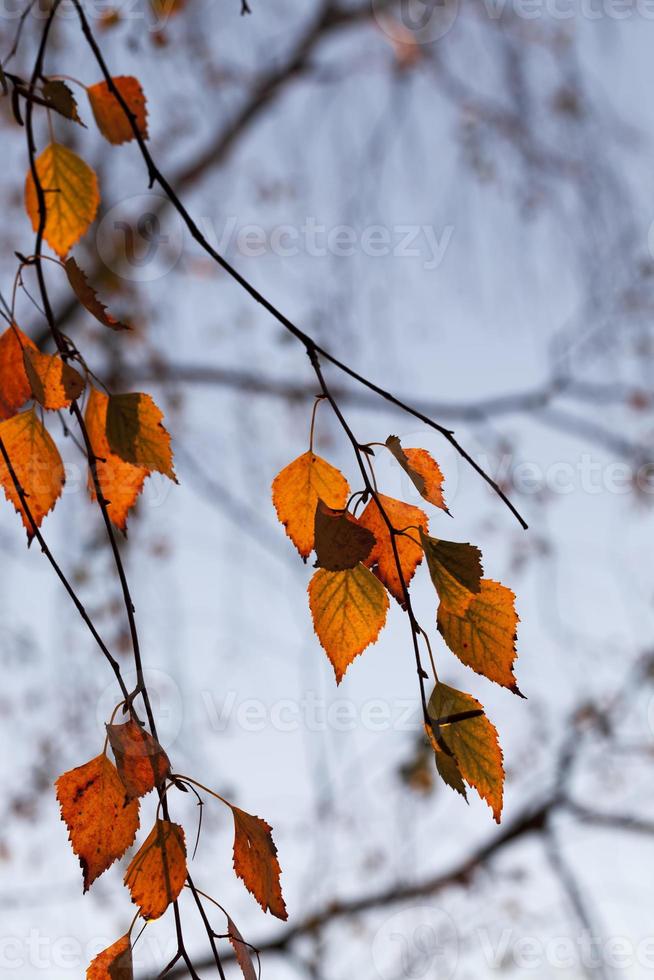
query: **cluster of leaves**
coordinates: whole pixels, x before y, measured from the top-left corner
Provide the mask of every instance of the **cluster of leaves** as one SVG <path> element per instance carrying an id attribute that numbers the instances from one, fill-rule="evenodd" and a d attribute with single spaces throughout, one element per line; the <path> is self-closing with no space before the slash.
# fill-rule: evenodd
<path id="1" fill-rule="evenodd" d="M 272 486 L 272 498 L 279 519 L 305 563 L 314 551 L 316 570 L 308 586 L 309 604 L 316 634 L 333 667 L 338 684 L 355 658 L 377 639 L 386 622 L 392 596 L 405 609 L 410 601 L 408 587 L 424 556 L 438 597 L 437 628 L 448 647 L 466 666 L 519 695 L 513 671 L 518 618 L 514 605 L 515 596 L 507 587 L 483 577 L 481 552 L 471 544 L 447 541 L 429 535 L 429 518 L 423 509 L 377 492 L 375 483 L 351 495 L 349 484 L 342 472 L 314 452 L 312 447 L 277 474 Z M 437 770 L 446 783 L 466 797 L 465 783 L 476 789 L 489 804 L 498 822 L 502 811 L 504 770 L 497 734 L 478 701 L 470 695 L 448 687 L 439 681 L 434 668 L 434 689 L 425 710 L 425 730 L 435 752 Z M 448 513 L 443 494 L 443 477 L 437 462 L 424 449 L 404 448 L 397 436 L 390 436 L 383 446 L 390 451 L 425 501 Z M 370 464 L 374 451 L 371 445 L 362 447 Z M 414 624 L 428 644 L 427 635 Z"/>

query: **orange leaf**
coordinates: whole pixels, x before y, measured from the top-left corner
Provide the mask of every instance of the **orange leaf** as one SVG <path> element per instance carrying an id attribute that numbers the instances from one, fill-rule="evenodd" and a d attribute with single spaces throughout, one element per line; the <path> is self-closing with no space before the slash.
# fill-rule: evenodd
<path id="1" fill-rule="evenodd" d="M 0 420 L 7 419 L 15 415 L 17 410 L 22 407 L 31 396 L 31 386 L 24 367 L 23 349 L 37 350 L 35 344 L 14 324 L 0 335 Z"/>
<path id="2" fill-rule="evenodd" d="M 124 881 L 130 892 L 133 901 L 139 908 L 144 919 L 156 919 L 161 917 L 172 902 L 176 901 L 184 885 L 187 873 L 185 837 L 183 829 L 178 825 L 165 820 L 157 820 L 150 834 L 130 863 Z"/>
<path id="3" fill-rule="evenodd" d="M 374 535 L 360 524 L 358 520 L 345 510 L 333 510 L 319 500 L 315 515 L 315 546 L 317 566 L 332 571 L 340 571 L 352 568 L 368 557 L 375 543 Z"/>
<path id="4" fill-rule="evenodd" d="M 110 314 L 98 298 L 94 290 L 89 284 L 84 273 L 80 268 L 72 256 L 65 263 L 66 272 L 70 284 L 77 297 L 82 304 L 101 324 L 117 331 L 130 330 L 130 326 L 119 321 Z"/>
<path id="5" fill-rule="evenodd" d="M 407 532 L 411 537 L 404 535 L 396 535 L 395 540 L 401 568 L 405 583 L 408 586 L 422 557 L 422 548 L 417 542 L 420 532 L 414 528 L 422 528 L 426 533 L 428 529 L 428 518 L 421 509 L 392 498 L 379 494 L 378 498 L 394 529 L 400 531 L 410 527 L 414 529 Z M 376 544 L 366 562 L 369 567 L 374 567 L 378 577 L 400 604 L 404 605 L 405 598 L 392 544 L 391 535 L 376 502 L 373 498 L 368 504 L 359 521 L 373 533 L 376 539 Z"/>
<path id="6" fill-rule="evenodd" d="M 45 196 L 46 219 L 44 233 L 45 240 L 61 258 L 65 257 L 72 246 L 84 235 L 95 218 L 100 200 L 96 174 L 83 160 L 65 146 L 52 142 L 36 160 L 36 171 Z M 40 216 L 37 189 L 30 169 L 27 175 L 25 189 L 25 206 L 35 232 L 39 228 Z"/>
<path id="7" fill-rule="evenodd" d="M 59 410 L 69 406 L 71 402 L 77 399 L 84 389 L 85 381 L 77 371 L 64 362 L 60 356 L 44 354 L 37 350 L 25 348 L 23 352 L 24 364 L 34 398 L 47 410 Z"/>
<path id="8" fill-rule="evenodd" d="M 329 508 L 343 509 L 349 496 L 349 487 L 346 479 L 340 471 L 320 457 L 308 451 L 284 468 L 275 478 L 272 485 L 272 497 L 279 521 L 285 526 L 286 532 L 302 557 L 306 560 L 314 547 L 314 525 L 317 505 L 320 498 Z"/>
<path id="9" fill-rule="evenodd" d="M 258 980 L 252 959 L 250 947 L 245 941 L 232 919 L 228 916 L 227 920 L 228 932 L 228 938 L 234 950 L 235 956 L 245 980 Z"/>
<path id="10" fill-rule="evenodd" d="M 385 590 L 378 580 L 362 563 L 354 568 L 337 572 L 320 569 L 313 577 L 308 587 L 310 605 L 315 631 L 334 668 L 337 684 L 341 681 L 349 665 L 365 648 L 376 640 L 385 623 L 389 604 Z"/>
<path id="11" fill-rule="evenodd" d="M 403 449 L 398 436 L 389 436 L 385 443 L 387 447 L 407 474 L 422 497 L 433 504 L 449 513 L 443 497 L 442 486 L 444 479 L 440 468 L 429 452 L 422 449 Z"/>
<path id="12" fill-rule="evenodd" d="M 479 594 L 470 594 L 470 601 L 466 608 L 450 608 L 444 601 L 439 605 L 437 623 L 440 632 L 448 646 L 462 662 L 488 678 L 520 695 L 513 672 L 513 664 L 517 655 L 515 646 L 518 618 L 514 605 L 515 596 L 511 590 L 491 580 L 481 580 Z"/>
<path id="13" fill-rule="evenodd" d="M 57 798 L 60 804 L 62 818 L 66 823 L 74 853 L 78 856 L 83 871 L 84 891 L 88 890 L 92 883 L 118 859 L 122 857 L 134 841 L 139 824 L 139 802 L 127 800 L 124 788 L 115 766 L 102 754 L 86 764 L 62 775 L 56 782 Z"/>
<path id="14" fill-rule="evenodd" d="M 97 125 L 104 137 L 111 143 L 117 145 L 133 140 L 135 136 L 131 124 L 117 98 L 110 90 L 107 81 L 102 81 L 86 89 Z M 137 78 L 129 76 L 121 76 L 111 79 L 134 117 L 139 131 L 144 140 L 148 138 L 146 100 L 140 83 Z"/>
<path id="15" fill-rule="evenodd" d="M 503 803 L 504 772 L 502 751 L 499 745 L 497 730 L 483 713 L 482 715 L 446 724 L 441 727 L 441 734 L 446 745 L 452 752 L 460 773 L 469 785 L 476 789 L 479 794 L 491 807 L 496 822 L 500 822 Z M 472 696 L 439 683 L 433 691 L 428 708 L 430 717 L 435 721 L 450 716 L 476 710 L 483 710 L 481 704 Z M 440 752 L 441 759 L 448 758 L 445 753 Z"/>
<path id="16" fill-rule="evenodd" d="M 97 473 L 102 493 L 107 501 L 107 508 L 110 520 L 125 533 L 127 524 L 127 515 L 141 492 L 148 473 L 148 469 L 127 463 L 111 452 L 106 436 L 106 423 L 108 396 L 94 388 L 91 388 L 85 415 L 85 423 L 93 450 L 97 458 Z M 92 498 L 95 498 L 95 490 L 92 478 L 89 473 L 89 488 Z"/>
<path id="17" fill-rule="evenodd" d="M 235 872 L 242 880 L 261 906 L 264 912 L 269 911 L 278 918 L 286 920 L 288 916 L 282 894 L 280 882 L 281 871 L 277 856 L 277 850 L 272 837 L 272 829 L 265 820 L 247 813 L 232 805 L 235 828 L 234 850 L 233 855 Z"/>
<path id="18" fill-rule="evenodd" d="M 96 957 L 87 969 L 86 980 L 133 980 L 133 962 L 131 945 L 129 935 L 126 935 Z"/>
<path id="19" fill-rule="evenodd" d="M 170 772 L 171 766 L 165 751 L 155 739 L 131 718 L 127 723 L 119 725 L 107 725 L 107 732 L 109 741 L 115 757 L 118 771 L 130 799 L 144 796 L 156 786 L 161 785 Z"/>
<path id="20" fill-rule="evenodd" d="M 54 506 L 61 493 L 65 480 L 64 468 L 57 447 L 33 409 L 31 409 L 0 423 L 0 436 L 9 457 L 14 473 L 27 497 L 27 505 L 37 526 L 41 525 L 43 519 Z M 21 515 L 29 540 L 33 538 L 33 529 L 22 504 L 4 457 L 0 454 L 0 480 L 8 500 L 13 503 L 17 512 Z"/>
<path id="21" fill-rule="evenodd" d="M 106 434 L 110 450 L 122 460 L 136 466 L 143 467 L 149 471 L 159 471 L 176 482 L 172 461 L 172 453 L 169 434 L 162 424 L 163 415 L 149 394 L 130 393 L 119 395 L 111 395 L 108 402 L 106 420 Z"/>

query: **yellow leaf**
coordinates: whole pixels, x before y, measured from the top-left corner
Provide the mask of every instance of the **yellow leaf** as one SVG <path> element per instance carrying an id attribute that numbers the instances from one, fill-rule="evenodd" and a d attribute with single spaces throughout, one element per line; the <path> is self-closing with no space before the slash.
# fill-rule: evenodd
<path id="1" fill-rule="evenodd" d="M 130 937 L 126 935 L 96 957 L 87 969 L 86 980 L 133 980 L 133 961 Z"/>
<path id="2" fill-rule="evenodd" d="M 85 415 L 85 424 L 94 453 L 97 457 L 97 474 L 103 496 L 107 502 L 107 510 L 111 521 L 125 533 L 127 524 L 127 515 L 141 492 L 148 473 L 147 468 L 134 466 L 124 461 L 111 452 L 106 436 L 106 424 L 108 397 L 96 389 L 91 388 Z M 95 498 L 95 489 L 91 474 L 89 474 L 89 490 L 93 499 Z"/>
<path id="3" fill-rule="evenodd" d="M 432 504 L 449 513 L 443 497 L 442 486 L 444 479 L 440 468 L 429 452 L 422 449 L 403 449 L 400 440 L 397 436 L 389 436 L 385 443 L 387 447 L 407 474 L 422 497 Z"/>
<path id="4" fill-rule="evenodd" d="M 149 471 L 159 471 L 176 482 L 172 461 L 172 453 L 169 434 L 162 424 L 163 415 L 149 394 L 130 393 L 119 395 L 111 395 L 107 406 L 106 427 L 106 435 L 110 450 L 122 460 L 136 466 L 143 467 Z"/>
<path id="5" fill-rule="evenodd" d="M 511 590 L 491 580 L 481 580 L 479 593 L 473 596 L 463 611 L 451 609 L 443 602 L 439 605 L 437 622 L 438 628 L 448 646 L 462 662 L 477 672 L 519 694 L 512 667 L 516 656 L 515 642 L 518 618 L 514 605 L 515 596 Z"/>
<path id="6" fill-rule="evenodd" d="M 62 144 L 52 142 L 36 160 L 37 174 L 45 195 L 46 219 L 44 233 L 45 240 L 61 258 L 65 257 L 70 249 L 86 232 L 96 217 L 100 199 L 96 174 L 82 159 Z M 25 195 L 25 205 L 34 230 L 38 230 L 40 218 L 37 189 L 30 169 L 26 178 Z"/>
<path id="7" fill-rule="evenodd" d="M 102 81 L 86 89 L 96 122 L 101 132 L 109 142 L 116 145 L 125 143 L 135 138 L 133 129 L 117 98 L 110 90 L 107 81 Z M 131 76 L 121 76 L 111 79 L 134 116 L 138 130 L 145 140 L 148 136 L 146 99 L 138 79 Z"/>
<path id="8" fill-rule="evenodd" d="M 473 596 L 480 592 L 483 572 L 481 561 L 481 553 L 478 548 L 469 544 L 444 541 L 426 535 L 421 531 L 421 540 L 432 580 L 441 602 L 445 604 L 450 612 L 456 612 L 463 615 Z"/>
<path id="9" fill-rule="evenodd" d="M 139 908 L 143 917 L 148 920 L 160 918 L 172 902 L 176 901 L 184 885 L 187 875 L 185 838 L 183 829 L 178 825 L 165 820 L 157 820 L 150 834 L 131 862 L 127 870 L 124 881 L 130 892 L 133 901 Z"/>
<path id="10" fill-rule="evenodd" d="M 88 890 L 92 883 L 118 859 L 122 857 L 134 841 L 139 824 L 139 802 L 127 800 L 126 792 L 115 766 L 102 754 L 86 764 L 62 775 L 56 782 L 56 790 L 62 817 L 68 828 L 73 851 L 79 858 L 83 873 L 84 891 Z"/>
<path id="11" fill-rule="evenodd" d="M 35 412 L 31 409 L 0 423 L 0 437 L 9 457 L 14 473 L 27 497 L 27 505 L 37 526 L 41 525 L 43 519 L 54 506 L 61 493 L 65 479 L 63 463 L 55 444 Z M 34 537 L 33 529 L 22 504 L 4 457 L 0 454 L 0 480 L 7 498 L 21 515 L 29 540 Z"/>
<path id="12" fill-rule="evenodd" d="M 24 364 L 34 398 L 47 410 L 59 410 L 68 406 L 80 396 L 85 386 L 85 381 L 79 373 L 63 361 L 60 356 L 44 354 L 35 349 L 25 348 L 23 352 Z"/>
<path id="13" fill-rule="evenodd" d="M 395 541 L 405 584 L 408 586 L 422 557 L 423 552 L 419 542 L 419 529 L 428 530 L 428 518 L 421 509 L 378 493 L 378 498 L 383 509 L 395 530 L 400 531 L 410 528 L 405 535 L 395 535 Z M 391 535 L 376 502 L 372 498 L 360 518 L 360 523 L 371 531 L 377 540 L 365 564 L 374 568 L 379 578 L 401 605 L 404 605 L 405 599 L 394 553 Z"/>
<path id="14" fill-rule="evenodd" d="M 334 668 L 337 684 L 341 681 L 349 665 L 367 646 L 374 642 L 385 624 L 389 603 L 385 590 L 378 580 L 364 565 L 359 564 L 355 568 L 336 572 L 320 569 L 313 577 L 308 587 L 310 605 L 315 631 Z"/>
<path id="15" fill-rule="evenodd" d="M 453 754 L 458 770 L 469 785 L 475 789 L 491 808 L 496 822 L 500 822 L 503 803 L 503 791 L 504 779 L 503 758 L 496 730 L 485 714 L 479 716 L 442 724 L 440 728 L 442 739 Z M 483 711 L 481 704 L 472 696 L 438 683 L 431 696 L 428 709 L 430 717 L 435 721 L 477 710 Z M 447 755 L 441 751 L 440 758 L 448 759 Z M 444 776 L 446 782 L 450 781 Z"/>
<path id="16" fill-rule="evenodd" d="M 233 855 L 235 872 L 242 880 L 264 910 L 283 920 L 287 920 L 287 913 L 281 889 L 280 880 L 281 871 L 277 855 L 277 850 L 272 837 L 272 829 L 265 820 L 247 813 L 236 807 L 232 806 L 235 828 L 234 850 Z"/>
<path id="17" fill-rule="evenodd" d="M 302 557 L 306 560 L 314 547 L 314 524 L 317 505 L 320 498 L 329 508 L 340 509 L 345 507 L 349 494 L 349 487 L 346 479 L 339 470 L 317 455 L 309 451 L 300 456 L 281 471 L 275 478 L 272 485 L 272 497 L 279 521 L 285 526 L 286 532 Z"/>
<path id="18" fill-rule="evenodd" d="M 317 566 L 332 571 L 340 571 L 352 568 L 368 557 L 375 543 L 374 535 L 367 529 L 361 526 L 358 520 L 345 510 L 333 510 L 319 500 L 315 516 L 315 546 Z"/>
<path id="19" fill-rule="evenodd" d="M 23 354 L 24 349 L 36 350 L 34 343 L 14 324 L 0 335 L 0 420 L 11 418 L 25 403 L 31 396 L 31 386 L 25 370 Z"/>

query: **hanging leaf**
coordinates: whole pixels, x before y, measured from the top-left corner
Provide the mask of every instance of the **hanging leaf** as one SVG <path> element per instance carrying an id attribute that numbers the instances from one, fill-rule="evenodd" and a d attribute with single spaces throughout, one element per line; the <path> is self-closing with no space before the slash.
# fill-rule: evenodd
<path id="1" fill-rule="evenodd" d="M 389 603 L 385 590 L 376 577 L 364 565 L 360 564 L 354 568 L 338 572 L 333 572 L 322 569 L 315 573 L 308 587 L 310 605 L 315 631 L 335 671 L 337 684 L 341 682 L 349 665 L 367 646 L 376 641 L 381 630 L 385 624 Z"/>
<path id="2" fill-rule="evenodd" d="M 110 450 L 122 460 L 136 466 L 143 467 L 149 471 L 158 471 L 177 482 L 172 463 L 172 453 L 169 434 L 162 424 L 163 415 L 149 394 L 130 393 L 119 395 L 111 395 L 108 402 L 106 421 L 106 434 Z"/>
<path id="3" fill-rule="evenodd" d="M 96 957 L 90 965 L 86 973 L 86 980 L 133 980 L 133 961 L 131 944 L 129 935 L 126 935 Z"/>
<path id="4" fill-rule="evenodd" d="M 496 729 L 484 714 L 478 716 L 442 725 L 440 734 L 453 755 L 459 772 L 469 785 L 475 789 L 491 808 L 496 822 L 500 822 L 502 810 L 504 777 L 503 758 Z M 431 696 L 428 707 L 429 716 L 435 721 L 450 716 L 483 709 L 480 703 L 470 695 L 438 683 Z M 437 763 L 445 758 L 446 753 L 437 753 Z"/>
<path id="5" fill-rule="evenodd" d="M 117 860 L 122 857 L 134 841 L 139 824 L 139 802 L 127 800 L 124 787 L 115 767 L 103 753 L 86 764 L 62 775 L 55 784 L 62 817 L 67 826 L 73 850 L 78 857 L 82 868 L 85 893 L 93 882 Z"/>
<path id="6" fill-rule="evenodd" d="M 317 560 L 317 566 L 332 571 L 341 571 L 353 568 L 361 562 L 367 559 L 375 543 L 374 535 L 347 511 L 330 509 L 319 499 L 315 515 L 315 548 Z"/>
<path id="7" fill-rule="evenodd" d="M 514 605 L 515 596 L 511 590 L 491 580 L 481 580 L 480 591 L 477 595 L 472 594 L 470 601 L 462 612 L 459 608 L 451 609 L 443 602 L 439 605 L 437 621 L 438 628 L 448 646 L 462 662 L 477 672 L 520 695 L 513 672 L 513 664 L 517 655 L 515 646 L 518 618 Z"/>
<path id="8" fill-rule="evenodd" d="M 116 765 L 129 799 L 141 797 L 150 792 L 154 787 L 162 784 L 171 771 L 170 761 L 161 745 L 131 718 L 127 723 L 107 726 L 107 735 L 116 760 Z"/>
<path id="9" fill-rule="evenodd" d="M 428 518 L 421 509 L 378 493 L 378 498 L 383 509 L 395 530 L 400 531 L 410 528 L 406 535 L 395 535 L 395 541 L 405 584 L 408 586 L 422 557 L 423 552 L 419 542 L 419 527 L 427 533 L 428 527 Z M 391 535 L 375 500 L 371 498 L 360 519 L 360 523 L 374 533 L 376 544 L 365 563 L 373 568 L 381 581 L 402 606 L 405 600 L 395 557 Z"/>
<path id="10" fill-rule="evenodd" d="M 44 233 L 45 240 L 61 258 L 65 257 L 69 250 L 86 232 L 96 217 L 100 199 L 96 174 L 82 159 L 62 144 L 52 142 L 36 160 L 36 171 L 45 196 L 46 219 Z M 37 189 L 30 169 L 26 178 L 25 195 L 25 206 L 35 232 L 39 228 L 40 216 Z"/>
<path id="11" fill-rule="evenodd" d="M 74 257 L 70 257 L 65 264 L 65 268 L 69 282 L 78 299 L 86 309 L 103 325 L 117 331 L 131 330 L 130 326 L 119 321 L 110 314 L 98 298 L 94 290 L 89 284 L 85 275 L 78 265 Z"/>
<path id="12" fill-rule="evenodd" d="M 277 850 L 272 837 L 272 829 L 265 820 L 247 813 L 232 805 L 235 829 L 234 849 L 233 856 L 235 872 L 243 881 L 247 888 L 256 899 L 264 911 L 268 911 L 284 921 L 288 918 L 280 883 L 281 870 L 277 855 Z"/>
<path id="13" fill-rule="evenodd" d="M 386 446 L 407 474 L 422 497 L 437 507 L 449 513 L 443 497 L 442 486 L 444 479 L 440 468 L 431 455 L 427 451 L 420 449 L 403 449 L 399 437 L 391 435 L 386 441 Z"/>
<path id="14" fill-rule="evenodd" d="M 107 81 L 102 81 L 86 89 L 96 122 L 101 133 L 111 144 L 118 145 L 133 140 L 135 136 L 132 126 L 119 101 L 110 89 Z M 139 132 L 144 139 L 148 138 L 146 99 L 140 83 L 137 78 L 130 76 L 119 76 L 112 79 L 114 85 L 117 89 L 133 115 Z"/>
<path id="15" fill-rule="evenodd" d="M 430 537 L 421 531 L 420 535 L 432 581 L 442 603 L 446 605 L 450 611 L 456 611 L 463 615 L 473 595 L 481 592 L 481 582 L 483 571 L 479 549 L 469 544 L 449 542 Z"/>
<path id="16" fill-rule="evenodd" d="M 43 97 L 48 103 L 50 108 L 54 110 L 63 116 L 84 126 L 84 124 L 79 116 L 77 103 L 73 93 L 69 86 L 63 81 L 56 79 L 52 79 L 45 82 L 42 89 Z"/>
<path id="17" fill-rule="evenodd" d="M 232 919 L 228 915 L 227 919 L 228 933 L 228 937 L 234 951 L 236 959 L 240 967 L 244 980 L 258 980 L 258 976 L 253 963 L 250 947 L 245 941 Z"/>
<path id="18" fill-rule="evenodd" d="M 27 505 L 36 524 L 39 528 L 44 517 L 51 511 L 60 495 L 65 481 L 64 467 L 56 445 L 32 408 L 31 409 L 0 423 L 0 436 L 11 462 L 14 473 L 27 498 Z M 32 525 L 24 509 L 4 457 L 0 454 L 0 480 L 6 496 L 21 516 L 30 542 L 34 535 Z"/>
<path id="19" fill-rule="evenodd" d="M 85 380 L 77 371 L 64 362 L 60 356 L 44 354 L 35 349 L 25 348 L 23 352 L 25 370 L 29 380 L 33 397 L 47 410 L 59 410 L 67 407 L 80 396 L 85 387 Z"/>
<path id="20" fill-rule="evenodd" d="M 129 865 L 124 880 L 134 903 L 139 907 L 142 917 L 149 920 L 160 918 L 166 910 L 178 897 L 184 885 L 187 875 L 185 838 L 183 829 L 178 825 L 165 820 L 157 820 L 150 834 Z"/>
<path id="21" fill-rule="evenodd" d="M 102 493 L 107 503 L 107 511 L 112 522 L 122 531 L 126 531 L 128 514 L 141 492 L 148 473 L 148 469 L 127 463 L 111 452 L 106 435 L 106 422 L 109 397 L 94 388 L 91 388 L 85 415 L 85 423 L 91 444 L 97 459 L 97 473 Z M 89 489 L 92 499 L 95 499 L 95 489 L 91 474 L 89 474 Z"/>
<path id="22" fill-rule="evenodd" d="M 309 451 L 300 456 L 281 471 L 275 478 L 272 485 L 272 497 L 279 521 L 285 526 L 287 534 L 304 560 L 308 558 L 314 546 L 315 515 L 319 498 L 328 508 L 343 509 L 349 496 L 349 487 L 346 479 L 340 471 L 320 457 Z"/>
<path id="23" fill-rule="evenodd" d="M 3 332 L 0 336 L 0 420 L 12 418 L 31 396 L 31 386 L 25 370 L 23 354 L 24 349 L 36 350 L 36 346 L 29 337 L 22 332 L 17 326 L 13 325 Z"/>
<path id="24" fill-rule="evenodd" d="M 444 782 L 463 797 L 467 802 L 467 790 L 460 770 L 457 762 L 453 755 L 448 754 L 438 742 L 430 725 L 425 725 L 425 731 L 429 741 L 434 751 L 435 757 L 436 768 L 440 776 Z"/>

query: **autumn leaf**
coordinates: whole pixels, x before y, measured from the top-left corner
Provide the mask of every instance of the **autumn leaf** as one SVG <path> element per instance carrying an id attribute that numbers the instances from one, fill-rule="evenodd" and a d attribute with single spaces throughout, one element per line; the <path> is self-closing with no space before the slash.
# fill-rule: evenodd
<path id="1" fill-rule="evenodd" d="M 84 891 L 88 890 L 92 883 L 118 859 L 122 857 L 134 841 L 139 824 L 139 801 L 130 802 L 116 768 L 103 753 L 84 765 L 62 775 L 56 782 L 56 790 L 62 817 L 67 826 L 74 853 L 78 856 L 83 871 Z"/>
<path id="2" fill-rule="evenodd" d="M 513 664 L 517 654 L 515 645 L 517 624 L 519 620 L 514 605 L 515 596 L 511 590 L 491 580 L 481 580 L 479 593 L 473 596 L 463 611 L 457 608 L 451 609 L 442 601 L 439 606 L 437 621 L 438 628 L 448 646 L 462 662 L 488 678 L 520 695 L 513 672 Z"/>
<path id="3" fill-rule="evenodd" d="M 442 744 L 439 744 L 430 725 L 425 725 L 425 731 L 429 741 L 434 751 L 435 757 L 436 768 L 442 780 L 449 786 L 463 797 L 467 802 L 467 792 L 464 780 L 456 760 L 452 754 L 448 754 Z"/>
<path id="4" fill-rule="evenodd" d="M 108 312 L 106 308 L 98 298 L 94 289 L 90 286 L 84 273 L 80 268 L 74 258 L 70 257 L 65 264 L 65 268 L 69 282 L 78 299 L 85 308 L 89 312 L 103 325 L 117 331 L 130 330 L 130 326 L 119 321 Z"/>
<path id="5" fill-rule="evenodd" d="M 459 771 L 465 780 L 490 806 L 496 822 L 500 822 L 503 803 L 504 772 L 502 751 L 499 744 L 497 731 L 484 713 L 479 716 L 443 724 L 440 729 L 443 740 L 452 753 Z M 441 684 L 437 684 L 429 700 L 428 711 L 433 721 L 475 710 L 483 710 L 481 704 L 472 696 Z M 441 760 L 446 754 L 442 751 Z"/>
<path id="6" fill-rule="evenodd" d="M 443 497 L 442 486 L 444 479 L 439 466 L 430 454 L 422 449 L 404 449 L 398 437 L 393 435 L 388 437 L 385 444 L 400 465 L 405 471 L 422 497 L 437 507 L 449 513 Z"/>
<path id="7" fill-rule="evenodd" d="M 233 858 L 235 872 L 243 881 L 247 888 L 254 896 L 264 911 L 268 911 L 284 921 L 288 917 L 281 889 L 280 880 L 281 871 L 277 855 L 277 850 L 272 837 L 272 829 L 265 820 L 232 806 L 235 830 Z"/>
<path id="8" fill-rule="evenodd" d="M 44 233 L 45 240 L 61 258 L 65 257 L 69 250 L 86 232 L 95 218 L 100 200 L 96 174 L 82 159 L 62 144 L 52 142 L 36 160 L 36 171 L 45 196 L 46 218 Z M 40 222 L 37 189 L 30 169 L 27 175 L 25 189 L 25 205 L 34 230 L 38 229 Z"/>
<path id="9" fill-rule="evenodd" d="M 63 116 L 84 126 L 82 121 L 79 116 L 77 103 L 73 93 L 69 86 L 63 81 L 56 79 L 50 79 L 44 83 L 42 90 L 43 96 L 50 108 L 54 110 Z"/>
<path id="10" fill-rule="evenodd" d="M 149 394 L 130 393 L 119 395 L 111 395 L 108 402 L 106 420 L 106 435 L 110 450 L 122 460 L 136 466 L 142 467 L 150 471 L 158 471 L 177 482 L 172 463 L 172 453 L 169 434 L 162 424 L 163 415 Z"/>
<path id="11" fill-rule="evenodd" d="M 85 415 L 85 423 L 91 444 L 97 459 L 96 466 L 98 479 L 102 493 L 107 503 L 107 511 L 112 522 L 125 533 L 127 524 L 127 516 L 141 492 L 148 473 L 148 469 L 127 463 L 111 452 L 106 435 L 106 424 L 108 397 L 97 389 L 91 388 Z M 89 488 L 92 498 L 95 498 L 95 488 L 91 475 L 89 475 Z"/>
<path id="12" fill-rule="evenodd" d="M 117 145 L 133 140 L 135 136 L 131 124 L 122 107 L 106 81 L 102 81 L 86 89 L 96 122 L 103 136 L 111 143 Z M 114 85 L 117 89 L 133 115 L 139 132 L 144 139 L 148 138 L 146 100 L 140 83 L 137 78 L 129 76 L 119 76 L 112 79 Z"/>
<path id="13" fill-rule="evenodd" d="M 349 487 L 346 479 L 339 470 L 309 450 L 284 468 L 275 478 L 272 485 L 272 497 L 279 521 L 285 526 L 286 532 L 302 557 L 306 560 L 314 547 L 315 514 L 319 498 L 328 508 L 343 509 L 349 496 Z"/>
<path id="14" fill-rule="evenodd" d="M 396 535 L 395 540 L 401 568 L 405 583 L 408 586 L 422 557 L 423 552 L 419 542 L 419 528 L 428 531 L 428 518 L 421 509 L 392 498 L 379 494 L 377 498 L 395 530 L 400 531 L 410 528 L 406 535 Z M 405 599 L 394 553 L 391 535 L 375 500 L 371 498 L 360 519 L 360 523 L 371 531 L 376 539 L 376 544 L 365 563 L 373 568 L 381 581 L 402 606 Z"/>
<path id="15" fill-rule="evenodd" d="M 132 719 L 122 725 L 107 725 L 107 735 L 116 760 L 117 769 L 130 799 L 144 796 L 156 786 L 161 785 L 170 772 L 170 762 L 164 750 L 158 742 Z"/>
<path id="16" fill-rule="evenodd" d="M 0 335 L 0 420 L 11 418 L 25 403 L 31 396 L 31 386 L 25 370 L 23 354 L 24 349 L 36 350 L 35 344 L 14 324 Z"/>
<path id="17" fill-rule="evenodd" d="M 64 362 L 60 356 L 44 354 L 35 349 L 25 348 L 23 352 L 25 370 L 29 380 L 33 397 L 47 410 L 59 410 L 67 407 L 80 396 L 85 387 L 85 380 L 77 371 Z"/>
<path id="18" fill-rule="evenodd" d="M 375 543 L 374 535 L 347 511 L 330 509 L 319 499 L 315 515 L 315 548 L 317 560 L 317 567 L 324 568 L 330 571 L 341 571 L 353 568 L 359 563 L 367 559 Z"/>
<path id="19" fill-rule="evenodd" d="M 473 596 L 481 591 L 481 582 L 483 571 L 480 550 L 471 544 L 449 542 L 430 537 L 421 530 L 420 537 L 432 580 L 441 602 L 447 606 L 449 611 L 455 611 L 463 615 Z"/>
<path id="20" fill-rule="evenodd" d="M 227 919 L 228 937 L 234 951 L 235 957 L 241 969 L 244 980 L 258 980 L 257 972 L 255 970 L 249 945 L 245 941 L 232 919 L 228 915 Z"/>
<path id="21" fill-rule="evenodd" d="M 31 409 L 0 423 L 0 437 L 8 455 L 15 475 L 27 498 L 27 504 L 36 525 L 40 527 L 44 517 L 51 511 L 61 493 L 65 480 L 64 467 L 56 445 L 32 408 Z M 0 482 L 8 499 L 22 518 L 29 540 L 34 536 L 33 527 L 24 509 L 4 457 L 0 454 Z"/>
<path id="22" fill-rule="evenodd" d="M 187 873 L 185 836 L 182 827 L 165 820 L 157 820 L 150 834 L 130 863 L 124 881 L 130 892 L 133 901 L 139 908 L 143 917 L 148 920 L 160 918 L 172 902 L 176 901 L 184 885 Z"/>
<path id="23" fill-rule="evenodd" d="M 129 935 L 126 935 L 96 957 L 90 965 L 86 973 L 86 980 L 133 980 L 133 961 L 131 944 Z"/>
<path id="24" fill-rule="evenodd" d="M 354 568 L 337 572 L 320 569 L 313 577 L 308 587 L 310 607 L 315 631 L 334 669 L 337 683 L 340 683 L 349 665 L 365 648 L 376 640 L 385 623 L 389 605 L 388 597 L 381 583 L 362 563 Z"/>

